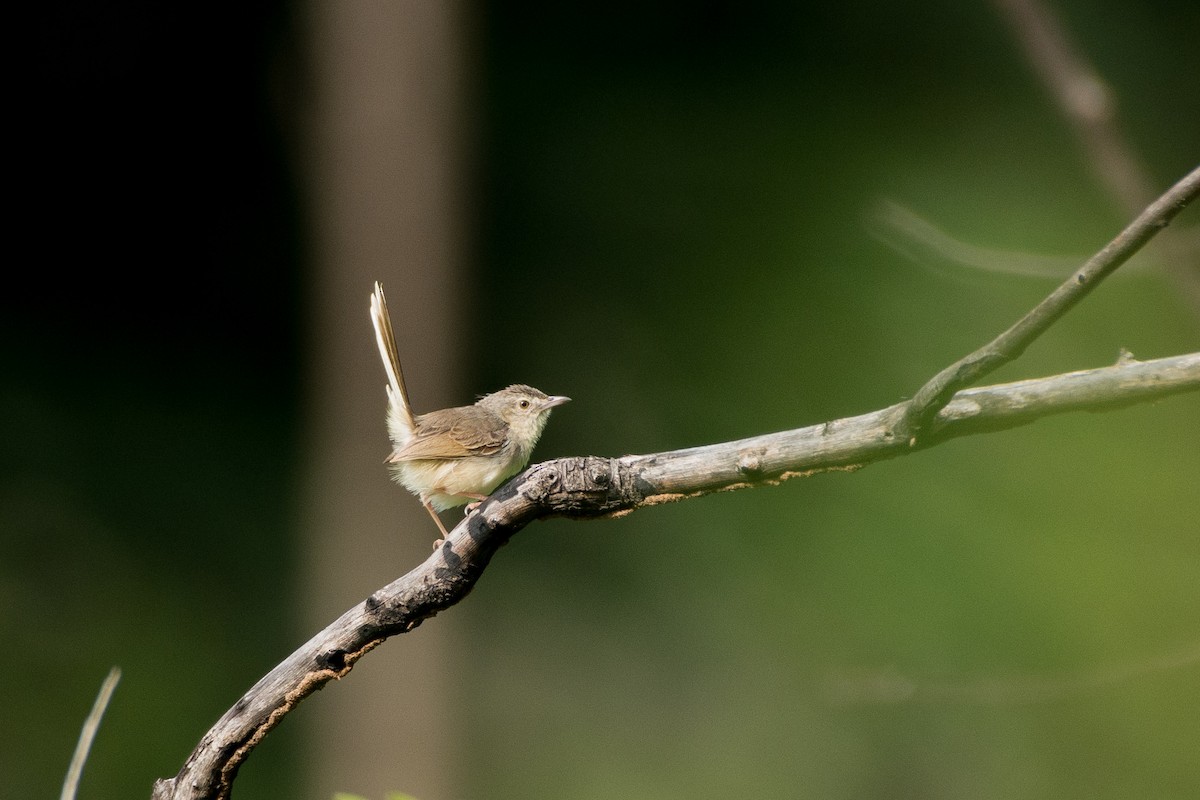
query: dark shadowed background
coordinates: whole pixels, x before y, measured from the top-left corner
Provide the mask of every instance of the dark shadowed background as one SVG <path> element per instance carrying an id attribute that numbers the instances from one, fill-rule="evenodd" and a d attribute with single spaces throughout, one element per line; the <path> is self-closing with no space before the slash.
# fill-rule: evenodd
<path id="1" fill-rule="evenodd" d="M 908 3 L 476 4 L 414 28 L 418 4 L 250 4 L 231 9 L 68 3 L 34 13 L 16 121 L 15 235 L 0 306 L 0 634 L 9 650 L 0 707 L 0 797 L 53 797 L 96 689 L 111 664 L 125 670 L 83 780 L 80 798 L 148 797 L 153 779 L 174 774 L 204 731 L 264 673 L 336 615 L 422 559 L 435 533 L 413 500 L 385 479 L 382 382 L 365 305 L 376 277 L 402 312 L 401 344 L 419 410 L 461 403 L 515 381 L 576 398 L 555 414 L 534 457 L 651 452 L 790 428 L 872 410 L 907 397 L 934 371 L 994 336 L 1051 289 L 1053 281 L 912 260 L 872 235 L 871 210 L 891 199 L 973 245 L 1050 256 L 1086 257 L 1126 223 L 993 6 L 924 0 Z M 1200 498 L 1200 403 L 1194 394 L 1107 414 L 1062 417 L 866 468 L 651 509 L 614 521 L 537 523 L 501 551 L 470 598 L 412 634 L 388 642 L 289 718 L 246 763 L 234 793 L 240 800 L 408 790 L 420 798 L 1192 798 L 1200 785 Z M 1193 72 L 1200 8 L 1193 0 L 1070 2 L 1055 7 L 1117 97 L 1122 130 L 1161 190 L 1200 162 L 1200 97 Z M 995 381 L 1109 365 L 1123 346 L 1142 359 L 1198 350 L 1200 316 L 1150 250 L 1098 291 Z M 431 117 L 411 138 L 342 144 Z M 1176 223 L 1195 237 L 1200 215 L 1191 208 Z M 363 513 L 381 536 L 359 544 Z"/>

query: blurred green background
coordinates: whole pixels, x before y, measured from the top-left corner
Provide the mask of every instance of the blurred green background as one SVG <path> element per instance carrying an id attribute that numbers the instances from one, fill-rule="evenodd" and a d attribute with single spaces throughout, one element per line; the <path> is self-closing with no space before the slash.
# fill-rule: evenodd
<path id="1" fill-rule="evenodd" d="M 456 625 L 449 726 L 453 780 L 445 797 L 1186 798 L 1200 790 L 1200 499 L 1200 404 L 1194 394 L 1107 414 L 1054 418 L 1014 432 L 965 439 L 867 469 L 649 509 L 616 521 L 537 523 L 501 551 L 471 597 L 426 626 Z M 469 290 L 454 311 L 468 357 L 460 402 L 518 379 L 576 399 L 555 414 L 536 456 L 652 452 L 789 428 L 868 411 L 906 398 L 934 371 L 994 336 L 1051 289 L 1053 281 L 918 264 L 871 237 L 870 211 L 882 197 L 902 203 L 974 245 L 1059 256 L 1087 256 L 1125 223 L 991 5 L 712 3 L 482 5 L 461 8 L 469 73 Z M 9 676 L 0 692 L 0 797 L 53 797 L 95 690 L 112 663 L 125 670 L 84 779 L 81 798 L 147 797 L 152 780 L 174 774 L 201 735 L 254 681 L 315 631 L 296 616 L 306 450 L 308 309 L 316 306 L 302 132 L 313 83 L 306 6 L 264 2 L 230 13 L 149 5 L 62 5 L 35 15 L 17 230 L 0 327 L 0 635 L 9 645 Z M 1200 102 L 1193 69 L 1200 8 L 1192 1 L 1056 3 L 1062 18 L 1118 97 L 1123 131 L 1162 189 L 1198 163 Z M 1109 365 L 1123 346 L 1144 359 L 1198 350 L 1200 318 L 1148 252 L 989 382 Z M 235 797 L 311 797 L 298 764 L 310 731 L 290 718 L 245 765 Z M 374 359 L 365 314 L 350 320 Z M 318 696 L 336 705 L 341 684 Z M 392 789 L 413 789 L 397 769 Z"/>

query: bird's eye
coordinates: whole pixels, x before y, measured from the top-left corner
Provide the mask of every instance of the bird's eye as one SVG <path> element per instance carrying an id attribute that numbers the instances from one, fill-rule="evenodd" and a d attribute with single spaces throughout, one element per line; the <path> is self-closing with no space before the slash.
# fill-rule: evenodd
<path id="1" fill-rule="evenodd" d="M 519 407 L 522 409 L 528 409 L 530 406 L 530 401 L 526 399 L 522 399 L 519 403 Z"/>

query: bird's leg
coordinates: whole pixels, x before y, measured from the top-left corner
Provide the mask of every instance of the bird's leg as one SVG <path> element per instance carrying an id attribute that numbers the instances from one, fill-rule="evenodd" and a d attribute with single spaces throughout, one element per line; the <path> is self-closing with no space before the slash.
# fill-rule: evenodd
<path id="1" fill-rule="evenodd" d="M 448 536 L 448 533 L 446 529 L 429 501 L 422 496 L 421 502 L 435 522 L 443 537 L 434 542 L 433 549 L 437 549 Z"/>
<path id="2" fill-rule="evenodd" d="M 434 542 L 434 549 L 437 549 L 449 535 L 447 531 L 436 512 L 429 501 L 422 495 L 421 502 L 434 520 L 442 534 L 442 538 Z M 468 515 L 478 507 L 482 501 L 489 496 L 475 493 L 458 493 L 454 496 L 469 497 L 477 501 L 467 505 L 464 512 L 464 516 Z M 435 488 L 430 494 L 452 494 L 440 488 Z"/>

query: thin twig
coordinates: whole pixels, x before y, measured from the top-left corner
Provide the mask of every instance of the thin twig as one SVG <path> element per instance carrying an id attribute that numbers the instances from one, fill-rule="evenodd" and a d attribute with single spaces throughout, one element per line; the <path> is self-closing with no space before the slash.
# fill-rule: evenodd
<path id="1" fill-rule="evenodd" d="M 102 683 L 91 710 L 84 723 L 65 778 L 60 798 L 64 800 L 74 800 L 86 761 L 101 721 L 121 676 L 121 669 L 115 665 Z"/>
<path id="2" fill-rule="evenodd" d="M 1115 238 L 1016 323 L 990 342 L 941 371 L 919 389 L 907 406 L 897 426 L 897 433 L 906 436 L 912 444 L 954 394 L 1019 356 L 1029 345 L 1165 227 L 1191 201 L 1200 193 L 1200 168 L 1196 168 L 1155 201 Z"/>

